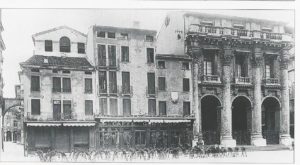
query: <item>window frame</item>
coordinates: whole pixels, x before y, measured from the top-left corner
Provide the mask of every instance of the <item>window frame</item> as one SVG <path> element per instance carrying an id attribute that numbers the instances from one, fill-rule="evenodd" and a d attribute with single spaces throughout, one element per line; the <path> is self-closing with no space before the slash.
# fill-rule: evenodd
<path id="1" fill-rule="evenodd" d="M 53 41 L 52 40 L 46 40 L 44 41 L 45 47 L 44 47 L 45 52 L 53 52 Z M 47 43 L 49 43 L 47 44 Z M 52 45 L 50 46 L 50 45 Z M 48 45 L 49 44 L 49 45 Z M 48 49 L 47 48 L 48 48 Z"/>
<path id="2" fill-rule="evenodd" d="M 77 50 L 78 54 L 85 54 L 86 52 L 85 47 L 85 43 L 81 42 L 78 42 L 77 45 Z"/>
<path id="3" fill-rule="evenodd" d="M 31 115 L 40 115 L 41 113 L 41 102 L 40 101 L 42 100 L 38 99 L 31 99 Z M 37 111 L 34 111 L 33 105 L 36 103 L 39 103 L 35 106 L 37 106 L 36 109 L 38 107 Z"/>
<path id="4" fill-rule="evenodd" d="M 116 39 L 116 32 L 107 32 L 107 38 L 112 39 Z M 110 34 L 113 34 L 113 37 L 110 37 Z"/>
<path id="5" fill-rule="evenodd" d="M 190 79 L 188 78 L 183 78 L 183 82 L 182 80 L 183 84 L 182 86 L 183 86 L 182 90 L 183 88 L 183 92 L 190 92 Z M 188 85 L 189 86 L 185 86 L 185 84 Z M 187 83 L 188 84 L 186 84 L 186 83 Z"/>
<path id="6" fill-rule="evenodd" d="M 30 83 L 31 87 L 30 85 L 30 91 L 33 92 L 40 92 L 41 90 L 41 85 L 40 76 L 38 75 L 31 75 L 31 85 Z M 33 83 L 33 78 L 37 78 L 38 82 L 35 83 L 39 86 L 35 87 L 32 86 L 34 86 Z"/>
<path id="7" fill-rule="evenodd" d="M 154 58 L 155 51 L 154 48 L 146 48 L 146 52 L 147 64 L 154 64 L 155 58 L 154 60 L 155 56 Z M 153 51 L 151 55 L 151 53 L 150 50 Z M 149 50 L 149 54 L 148 52 Z"/>
<path id="8" fill-rule="evenodd" d="M 97 34 L 96 35 L 98 38 L 106 38 L 106 32 L 105 31 L 97 31 Z M 105 35 L 103 36 L 100 35 L 101 33 Z M 99 34 L 99 35 L 98 35 Z"/>
<path id="9" fill-rule="evenodd" d="M 93 104 L 93 100 L 85 100 L 85 116 L 91 116 L 95 113 L 93 111 L 94 109 Z"/>
<path id="10" fill-rule="evenodd" d="M 93 79 L 91 78 L 84 78 L 84 92 L 87 94 L 92 94 L 93 92 Z M 90 91 L 87 87 L 87 81 L 90 81 Z"/>
<path id="11" fill-rule="evenodd" d="M 158 90 L 162 91 L 166 91 L 166 77 L 161 77 L 163 76 L 159 77 L 158 78 Z M 164 81 L 163 88 L 162 88 L 161 84 L 162 86 L 161 81 L 163 80 Z"/>

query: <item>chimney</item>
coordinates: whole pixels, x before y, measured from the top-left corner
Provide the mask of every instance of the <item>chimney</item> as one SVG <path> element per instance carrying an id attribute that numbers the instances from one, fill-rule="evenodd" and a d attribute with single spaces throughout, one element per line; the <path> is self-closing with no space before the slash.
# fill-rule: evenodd
<path id="1" fill-rule="evenodd" d="M 140 22 L 138 21 L 133 21 L 133 28 L 138 29 L 140 28 Z"/>

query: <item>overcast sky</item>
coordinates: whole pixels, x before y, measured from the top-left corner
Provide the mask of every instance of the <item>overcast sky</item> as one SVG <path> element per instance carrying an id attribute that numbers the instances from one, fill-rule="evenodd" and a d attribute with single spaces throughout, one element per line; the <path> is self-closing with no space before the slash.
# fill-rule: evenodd
<path id="1" fill-rule="evenodd" d="M 4 31 L 1 33 L 7 49 L 3 52 L 4 60 L 3 68 L 4 88 L 4 97 L 15 97 L 14 89 L 14 85 L 19 84 L 18 71 L 20 71 L 19 63 L 25 61 L 33 55 L 33 44 L 31 36 L 36 33 L 58 26 L 65 25 L 85 33 L 87 33 L 89 27 L 96 24 L 98 25 L 102 25 L 130 27 L 133 21 L 140 21 L 140 28 L 159 30 L 166 14 L 170 10 L 138 10 L 126 9 L 122 10 L 102 9 L 2 9 L 2 23 L 4 27 Z M 213 13 L 229 15 L 264 19 L 287 22 L 288 26 L 294 27 L 294 10 L 213 10 L 198 10 L 199 12 L 206 13 Z"/>

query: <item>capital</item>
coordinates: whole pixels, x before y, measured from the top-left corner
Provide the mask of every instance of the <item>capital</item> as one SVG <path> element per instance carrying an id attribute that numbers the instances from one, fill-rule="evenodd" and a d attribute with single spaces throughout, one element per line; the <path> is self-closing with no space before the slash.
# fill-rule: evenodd
<path id="1" fill-rule="evenodd" d="M 223 65 L 225 66 L 229 66 L 231 64 L 233 57 L 233 52 L 231 48 L 229 47 L 224 47 L 222 51 L 223 57 L 222 55 L 223 59 Z"/>
<path id="2" fill-rule="evenodd" d="M 288 49 L 284 49 L 281 51 L 280 58 L 280 69 L 285 70 L 283 69 L 288 69 L 289 59 L 289 50 Z"/>

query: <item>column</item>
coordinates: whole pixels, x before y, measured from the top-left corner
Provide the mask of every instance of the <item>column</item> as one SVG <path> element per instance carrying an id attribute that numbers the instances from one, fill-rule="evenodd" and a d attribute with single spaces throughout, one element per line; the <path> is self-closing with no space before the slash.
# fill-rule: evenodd
<path id="1" fill-rule="evenodd" d="M 221 145 L 225 146 L 226 147 L 234 147 L 236 146 L 236 142 L 232 137 L 232 119 L 231 100 L 231 63 L 233 56 L 232 51 L 230 47 L 225 46 L 223 50 L 223 99 L 223 107 L 221 113 Z"/>
<path id="2" fill-rule="evenodd" d="M 193 95 L 193 106 L 192 110 L 194 115 L 195 115 L 195 120 L 193 124 L 193 137 L 192 146 L 196 146 L 199 140 L 199 135 L 200 131 L 199 126 L 201 125 L 200 121 L 200 117 L 202 116 L 199 115 L 198 104 L 199 106 L 198 99 L 199 95 L 198 94 L 198 58 L 193 55 L 192 68 L 191 73 L 192 71 L 192 85 L 193 91 L 192 89 Z"/>
<path id="3" fill-rule="evenodd" d="M 259 47 L 254 49 L 253 68 L 253 80 L 254 88 L 253 103 L 252 120 L 251 139 L 251 145 L 258 146 L 266 146 L 266 141 L 262 136 L 262 124 L 261 117 L 262 119 L 261 113 L 262 115 L 261 104 L 262 106 L 261 97 L 261 70 L 260 70 L 262 65 L 263 59 L 263 55 Z"/>
<path id="4" fill-rule="evenodd" d="M 289 99 L 289 90 L 288 81 L 289 83 L 288 76 L 288 70 L 289 54 L 288 49 L 283 49 L 283 50 L 281 53 L 280 63 L 281 81 L 281 108 L 280 119 L 281 117 L 280 126 L 280 144 L 287 145 L 291 145 L 292 143 L 292 141 L 290 135 L 290 122 Z"/>

